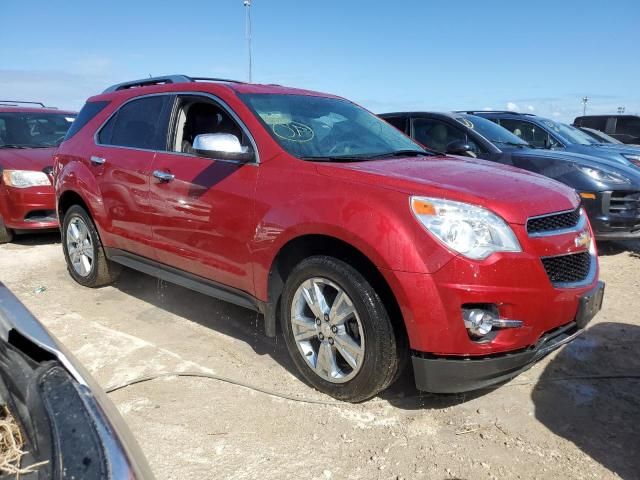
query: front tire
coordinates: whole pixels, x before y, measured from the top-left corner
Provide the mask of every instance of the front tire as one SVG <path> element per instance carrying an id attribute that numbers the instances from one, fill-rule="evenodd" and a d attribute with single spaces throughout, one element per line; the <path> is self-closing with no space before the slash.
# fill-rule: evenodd
<path id="1" fill-rule="evenodd" d="M 74 205 L 66 212 L 61 230 L 63 250 L 69 273 L 76 282 L 84 286 L 95 288 L 113 283 L 120 274 L 120 266 L 108 260 L 93 221 L 85 209 L 78 205 Z"/>
<path id="2" fill-rule="evenodd" d="M 401 365 L 400 357 L 403 353 L 397 344 L 393 327 L 382 301 L 367 280 L 355 269 L 343 261 L 327 256 L 313 256 L 302 261 L 293 270 L 287 279 L 282 296 L 281 311 L 281 323 L 289 352 L 294 362 L 306 380 L 317 389 L 337 399 L 350 402 L 359 402 L 369 399 L 388 387 L 394 379 Z"/>

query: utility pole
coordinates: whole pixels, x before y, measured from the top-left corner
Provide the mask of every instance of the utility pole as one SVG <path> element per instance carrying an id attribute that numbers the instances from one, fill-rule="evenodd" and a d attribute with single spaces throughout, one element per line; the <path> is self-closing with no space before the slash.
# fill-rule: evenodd
<path id="1" fill-rule="evenodd" d="M 248 54 L 248 80 L 251 84 L 252 80 L 252 57 L 251 34 L 251 0 L 244 0 L 243 3 L 245 7 L 246 13 L 246 35 Z"/>
<path id="2" fill-rule="evenodd" d="M 588 98 L 587 96 L 584 96 L 582 100 L 583 108 L 583 116 L 587 115 L 586 114 L 587 103 L 589 99 Z"/>

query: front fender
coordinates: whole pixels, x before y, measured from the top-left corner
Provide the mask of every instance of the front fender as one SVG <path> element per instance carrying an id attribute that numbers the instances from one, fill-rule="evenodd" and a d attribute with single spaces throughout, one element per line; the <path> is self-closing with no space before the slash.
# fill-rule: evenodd
<path id="1" fill-rule="evenodd" d="M 286 180 L 288 176 L 281 166 L 275 167 L 273 176 L 269 174 L 270 169 L 264 164 L 258 184 L 255 215 L 256 227 L 251 246 L 255 261 L 254 268 L 254 279 L 256 296 L 263 300 L 267 299 L 269 276 L 274 260 L 285 245 L 294 239 L 307 235 L 322 235 L 342 241 L 362 253 L 380 270 L 422 273 L 432 273 L 440 269 L 455 256 L 426 232 L 413 216 L 410 210 L 408 194 L 389 189 L 359 184 L 315 174 L 311 171 L 296 170 L 295 183 Z"/>

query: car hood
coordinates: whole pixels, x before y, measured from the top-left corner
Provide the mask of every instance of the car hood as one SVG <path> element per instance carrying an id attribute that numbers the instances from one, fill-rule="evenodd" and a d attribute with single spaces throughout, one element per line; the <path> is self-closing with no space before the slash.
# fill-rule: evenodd
<path id="1" fill-rule="evenodd" d="M 566 161 L 582 166 L 586 166 L 620 174 L 628 178 L 636 187 L 640 187 L 640 168 L 634 166 L 628 161 L 624 162 L 607 158 L 578 153 L 564 151 L 537 149 L 525 148 L 527 149 L 514 149 L 509 152 L 513 157 L 528 158 L 539 158 Z"/>
<path id="2" fill-rule="evenodd" d="M 40 148 L 16 149 L 0 148 L 0 168 L 7 169 L 13 169 L 41 171 L 45 168 L 53 165 L 53 155 L 57 148 L 53 147 L 51 148 Z"/>
<path id="3" fill-rule="evenodd" d="M 418 157 L 335 164 L 317 165 L 318 173 L 359 183 L 364 183 L 384 188 L 390 188 L 412 195 L 423 195 L 471 203 L 485 207 L 495 212 L 510 223 L 525 224 L 528 217 L 576 208 L 579 202 L 577 195 L 572 189 L 560 183 L 543 176 L 518 169 L 481 160 L 447 156 Z"/>
<path id="4" fill-rule="evenodd" d="M 633 145 L 627 144 L 623 145 L 617 144 L 596 144 L 591 147 L 601 149 L 605 151 L 612 151 L 618 153 L 629 154 L 633 154 L 637 155 L 640 154 L 640 146 Z"/>

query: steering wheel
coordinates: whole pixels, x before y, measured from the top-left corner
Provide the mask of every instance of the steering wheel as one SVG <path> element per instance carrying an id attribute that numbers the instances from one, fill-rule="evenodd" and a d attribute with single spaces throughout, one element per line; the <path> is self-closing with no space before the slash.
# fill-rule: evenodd
<path id="1" fill-rule="evenodd" d="M 346 150 L 354 149 L 358 149 L 361 145 L 352 140 L 348 139 L 350 140 L 345 140 L 339 141 L 332 146 L 328 151 L 329 155 L 334 155 L 339 153 L 342 154 L 348 154 Z"/>

